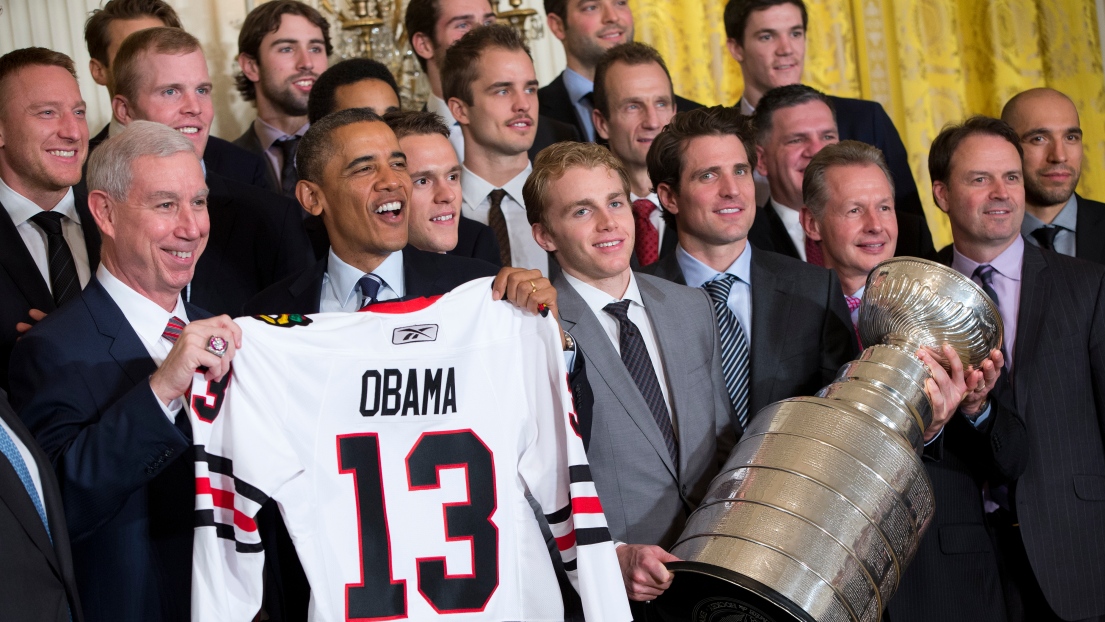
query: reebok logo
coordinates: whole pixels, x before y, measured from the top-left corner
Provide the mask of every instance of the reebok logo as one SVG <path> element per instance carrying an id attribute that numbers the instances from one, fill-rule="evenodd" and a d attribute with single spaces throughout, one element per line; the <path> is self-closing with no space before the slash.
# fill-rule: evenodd
<path id="1" fill-rule="evenodd" d="M 425 324 L 398 328 L 394 329 L 392 341 L 394 345 L 402 345 L 412 343 L 437 341 L 438 325 L 434 324 Z"/>

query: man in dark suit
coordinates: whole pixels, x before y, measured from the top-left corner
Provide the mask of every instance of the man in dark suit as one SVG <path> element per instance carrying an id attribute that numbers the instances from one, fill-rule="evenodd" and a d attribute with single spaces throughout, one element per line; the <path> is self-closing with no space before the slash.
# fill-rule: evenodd
<path id="1" fill-rule="evenodd" d="M 459 123 L 454 117 L 443 91 L 442 78 L 446 50 L 473 28 L 496 23 L 495 13 L 487 0 L 451 0 L 445 3 L 438 0 L 412 0 L 408 3 L 405 15 L 405 25 L 409 42 L 425 73 L 431 89 L 431 93 L 424 110 L 438 114 L 450 130 L 450 140 L 461 162 L 465 160 L 465 144 Z M 580 140 L 580 135 L 571 123 L 565 123 L 543 114 L 535 114 L 536 128 L 532 144 L 528 149 L 528 156 L 531 162 L 542 149 L 557 142 Z"/>
<path id="2" fill-rule="evenodd" d="M 1021 232 L 1030 243 L 1071 256 L 1105 265 L 1105 204 L 1078 195 L 1075 191 L 1080 178 L 1083 158 L 1083 142 L 1078 111 L 1070 98 L 1058 91 L 1046 87 L 1025 91 L 1013 97 L 1003 108 L 1002 117 L 1019 135 L 1024 152 L 1025 198 L 1025 216 Z"/>
<path id="3" fill-rule="evenodd" d="M 538 92 L 541 108 L 544 114 L 561 122 L 574 126 L 582 139 L 593 142 L 601 137 L 592 118 L 597 103 L 594 95 L 597 67 L 605 52 L 615 46 L 633 41 L 634 24 L 630 6 L 621 0 L 596 0 L 585 3 L 567 0 L 545 0 L 544 6 L 549 30 L 563 44 L 567 61 L 566 69 Z M 691 110 L 701 105 L 673 94 L 674 106 L 679 110 Z"/>
<path id="4" fill-rule="evenodd" d="M 775 87 L 801 83 L 804 62 L 807 13 L 804 0 L 728 0 L 724 14 L 728 51 L 741 67 L 745 90 L 735 106 L 745 115 L 752 115 L 764 94 Z M 883 151 L 893 175 L 897 196 L 897 210 L 925 218 L 919 195 L 909 164 L 908 155 L 897 130 L 880 104 L 865 100 L 828 96 L 835 112 L 841 140 L 857 140 L 871 144 Z M 762 205 L 767 196 L 765 184 L 758 184 L 757 191 L 758 204 Z"/>
<path id="5" fill-rule="evenodd" d="M 135 122 L 132 127 L 105 142 L 89 159 L 89 207 L 103 238 L 101 265 L 80 298 L 49 315 L 18 342 L 13 354 L 12 403 L 59 474 L 68 530 L 72 533 L 75 574 L 87 621 L 189 620 L 194 493 L 194 479 L 189 425 L 181 410 L 196 368 L 204 367 L 209 380 L 223 377 L 240 342 L 240 331 L 227 315 L 203 320 L 206 314 L 180 298 L 207 241 L 206 187 L 199 159 L 190 141 L 160 124 Z"/>
<path id="6" fill-rule="evenodd" d="M 710 305 L 704 293 L 631 271 L 633 216 L 628 203 L 629 177 L 616 157 L 599 145 L 571 143 L 554 146 L 540 155 L 523 191 L 534 237 L 543 249 L 555 254 L 563 270 L 554 283 L 559 291 L 561 327 L 575 339 L 575 356 L 584 358 L 594 404 L 590 419 L 581 413 L 580 427 L 590 430 L 587 446 L 590 468 L 613 538 L 623 544 L 617 550 L 628 595 L 641 616 L 640 602 L 654 599 L 670 585 L 671 575 L 662 564 L 677 559 L 662 548 L 672 544 L 734 443 L 737 429 L 721 376 L 722 357 Z"/>
<path id="7" fill-rule="evenodd" d="M 73 61 L 63 54 L 40 48 L 25 48 L 0 56 L 0 205 L 4 206 L 0 218 L 0 315 L 0 388 L 8 388 L 9 355 L 18 337 L 36 321 L 77 296 L 99 264 L 99 236 L 87 208 L 85 193 L 73 189 L 80 180 L 81 168 L 87 154 L 88 130 L 84 115 L 85 106 L 75 76 Z"/>
<path id="8" fill-rule="evenodd" d="M 664 207 L 666 217 L 678 223 L 679 244 L 673 254 L 645 269 L 647 273 L 699 288 L 722 277 L 734 280 L 725 306 L 735 318 L 750 357 L 747 405 L 743 416 L 746 421 L 765 406 L 779 400 L 802 395 L 811 395 L 833 380 L 839 368 L 857 354 L 857 343 L 839 281 L 833 272 L 785 256 L 753 248 L 746 241 L 756 211 L 751 173 L 757 160 L 745 119 L 733 108 L 714 107 L 677 114 L 652 145 L 648 157 L 649 174 Z"/>
<path id="9" fill-rule="evenodd" d="M 1004 353 L 1009 375 L 990 396 L 991 411 L 981 413 L 974 423 L 977 429 L 995 428 L 987 446 L 992 474 L 988 482 L 987 517 L 994 534 L 1010 620 L 1105 620 L 1105 530 L 1105 404 L 1100 397 L 1105 394 L 1105 268 L 1030 245 L 1021 235 L 1025 190 L 1022 174 L 1021 136 L 1003 121 L 975 116 L 961 125 L 945 128 L 934 142 L 928 161 L 937 205 L 948 214 L 953 231 L 950 265 L 979 283 L 996 303 L 1004 323 Z"/>
<path id="10" fill-rule="evenodd" d="M 211 224 L 211 234 L 207 250 L 195 269 L 195 280 L 185 291 L 185 299 L 213 313 L 240 314 L 245 302 L 266 287 L 311 263 L 311 254 L 299 207 L 291 200 L 247 184 L 228 179 L 208 170 L 206 176 L 209 190 L 208 207 Z M 206 135 L 213 113 L 209 92 L 210 80 L 202 50 L 194 37 L 178 29 L 154 28 L 136 33 L 127 39 L 117 55 L 115 66 L 116 86 L 115 117 L 124 126 L 135 120 L 156 121 L 178 129 L 191 139 L 198 154 L 206 154 Z M 171 97 L 161 95 L 169 85 L 179 94 Z"/>
<path id="11" fill-rule="evenodd" d="M 630 200 L 634 211 L 635 231 L 634 257 L 638 266 L 648 265 L 674 251 L 677 238 L 674 227 L 666 227 L 658 199 L 648 175 L 646 157 L 653 140 L 677 111 L 670 75 L 663 59 L 655 49 L 643 43 L 632 42 L 613 47 L 604 54 L 595 69 L 595 77 L 593 121 L 598 135 L 606 141 L 611 151 L 621 160 L 630 176 L 631 188 Z"/>
<path id="12" fill-rule="evenodd" d="M 0 568 L 0 606 L 6 620 L 14 622 L 80 622 L 83 618 L 73 568 L 72 557 L 60 490 L 49 459 L 39 448 L 26 428 L 9 405 L 6 393 L 0 389 L 0 539 L 4 547 L 4 563 Z"/>
<path id="13" fill-rule="evenodd" d="M 243 99 L 256 104 L 258 116 L 246 131 L 233 143 L 239 147 L 264 158 L 266 175 L 272 187 L 290 198 L 294 198 L 296 182 L 294 160 L 296 145 L 308 126 L 308 99 L 315 82 L 327 67 L 329 55 L 333 53 L 327 20 L 313 7 L 295 0 L 279 0 L 259 5 L 246 16 L 238 37 L 238 63 L 241 71 L 235 78 L 237 87 Z"/>
<path id="14" fill-rule="evenodd" d="M 811 159 L 824 147 L 840 141 L 835 112 L 828 97 L 807 85 L 793 84 L 772 89 L 761 98 L 753 118 L 756 142 L 758 172 L 768 181 L 771 196 L 760 206 L 748 238 L 758 248 L 797 258 L 823 266 L 822 256 L 816 242 L 807 238 L 800 221 L 804 172 Z M 898 202 L 904 198 L 896 191 L 894 212 L 898 231 L 896 256 L 914 256 L 931 259 L 935 254 L 931 234 L 923 217 L 897 208 Z"/>

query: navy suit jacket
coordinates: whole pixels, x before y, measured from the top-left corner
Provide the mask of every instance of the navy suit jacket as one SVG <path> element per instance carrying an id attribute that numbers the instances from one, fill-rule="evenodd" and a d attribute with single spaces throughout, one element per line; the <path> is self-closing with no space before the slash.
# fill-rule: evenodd
<path id="1" fill-rule="evenodd" d="M 500 248 L 493 231 L 489 226 L 461 215 L 458 226 L 458 242 L 455 248 L 446 254 L 478 259 L 489 263 L 497 267 L 501 267 Z"/>
<path id="2" fill-rule="evenodd" d="M 270 179 L 266 162 L 259 154 L 251 153 L 233 143 L 210 135 L 202 157 L 208 172 L 214 172 L 229 179 L 271 191 L 275 190 L 275 183 Z M 109 137 L 109 124 L 89 141 L 89 153 Z"/>
<path id="3" fill-rule="evenodd" d="M 72 620 L 79 622 L 83 619 L 73 568 L 72 556 L 60 492 L 51 463 L 9 405 L 6 393 L 0 389 L 0 417 L 32 454 L 34 460 L 25 466 L 39 474 L 42 490 L 42 501 L 50 527 L 49 535 L 26 490 L 10 462 L 0 455 L 0 542 L 3 548 L 3 562 L 0 566 L 0 610 L 5 620 L 13 622 L 68 622 L 72 611 Z"/>
<path id="4" fill-rule="evenodd" d="M 13 406 L 55 466 L 72 543 L 76 578 L 87 621 L 130 622 L 189 620 L 194 496 L 194 468 L 188 419 L 181 413 L 175 424 L 166 417 L 147 381 L 156 368 L 144 345 L 99 281 L 93 278 L 78 299 L 51 314 L 19 341 L 13 354 Z M 189 304 L 187 311 L 190 320 L 208 316 Z"/>
<path id="5" fill-rule="evenodd" d="M 6 210 L 0 205 L 0 389 L 8 390 L 9 386 L 9 362 L 11 353 L 19 334 L 16 330 L 16 324 L 20 322 L 33 323 L 28 314 L 29 309 L 37 309 L 47 313 L 53 312 L 56 308 L 48 283 L 44 279 Z M 75 208 L 80 216 L 90 271 L 94 274 L 99 264 L 101 242 L 99 232 L 87 206 L 87 193 L 79 187 L 74 187 Z"/>

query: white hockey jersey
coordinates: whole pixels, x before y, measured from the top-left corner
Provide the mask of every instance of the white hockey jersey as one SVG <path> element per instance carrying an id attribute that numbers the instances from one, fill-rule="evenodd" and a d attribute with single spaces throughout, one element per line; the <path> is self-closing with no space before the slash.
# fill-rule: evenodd
<path id="1" fill-rule="evenodd" d="M 490 279 L 479 279 L 438 298 L 375 305 L 362 313 L 242 317 L 243 344 L 226 379 L 209 383 L 197 374 L 189 407 L 196 453 L 196 516 L 192 592 L 192 620 L 250 622 L 261 605 L 263 552 L 253 517 L 268 498 L 276 499 L 312 588 L 310 620 L 563 620 L 562 601 L 546 545 L 525 494 L 528 490 L 545 513 L 589 621 L 631 619 L 617 560 L 578 433 L 555 320 L 531 315 L 490 297 Z"/>

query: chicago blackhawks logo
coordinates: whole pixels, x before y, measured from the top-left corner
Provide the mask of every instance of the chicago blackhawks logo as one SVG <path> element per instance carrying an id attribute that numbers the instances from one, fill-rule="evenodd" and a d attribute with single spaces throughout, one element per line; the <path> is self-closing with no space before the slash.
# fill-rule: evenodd
<path id="1" fill-rule="evenodd" d="M 255 315 L 254 317 L 271 325 L 283 327 L 305 326 L 310 324 L 314 321 L 310 317 L 300 314 L 277 314 L 273 315 Z"/>

